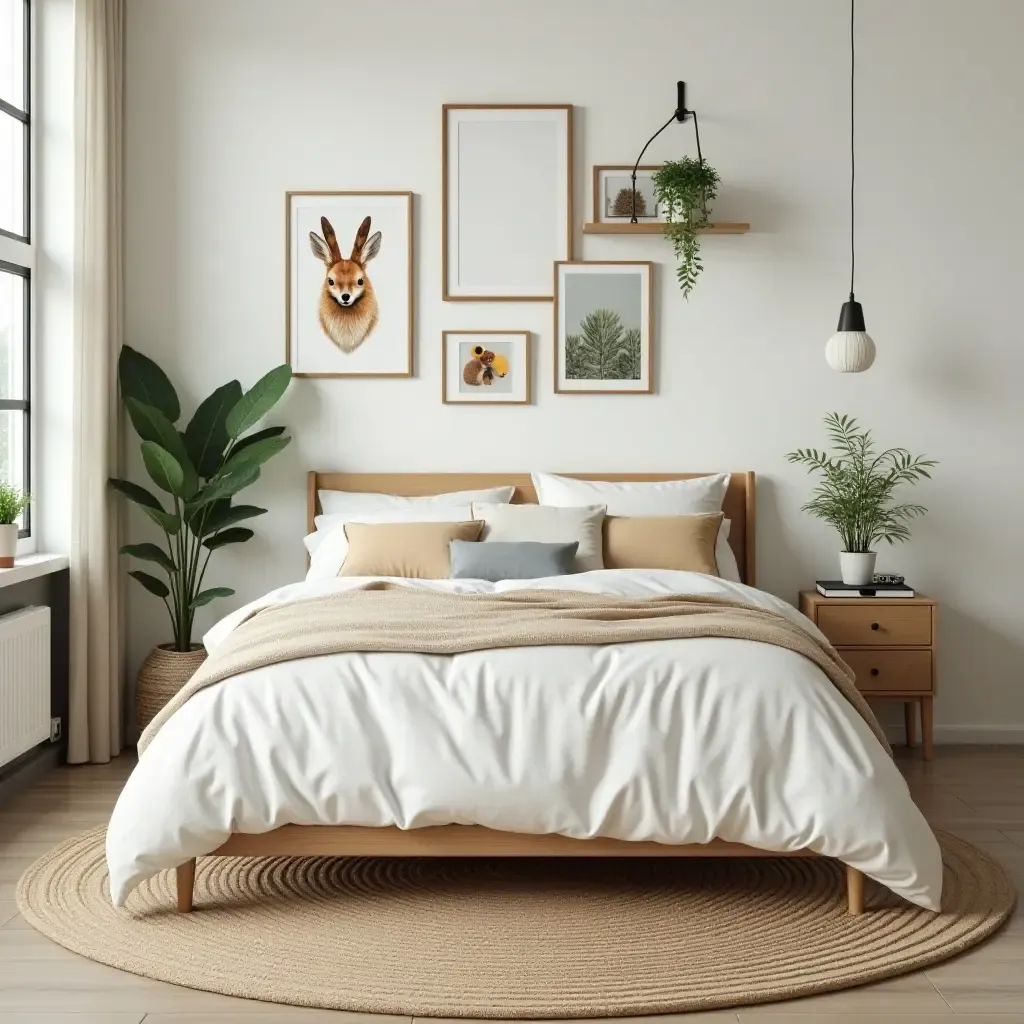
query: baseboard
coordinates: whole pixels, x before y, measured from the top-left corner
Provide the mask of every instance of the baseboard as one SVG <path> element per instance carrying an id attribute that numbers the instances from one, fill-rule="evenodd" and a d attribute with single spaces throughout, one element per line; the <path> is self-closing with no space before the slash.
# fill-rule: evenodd
<path id="1" fill-rule="evenodd" d="M 26 788 L 39 778 L 63 762 L 62 744 L 47 742 L 34 748 L 0 770 L 0 804 Z"/>
<path id="2" fill-rule="evenodd" d="M 1015 744 L 1024 745 L 1024 725 L 995 724 L 991 725 L 935 725 L 933 732 L 936 745 L 1011 745 Z M 905 741 L 903 727 L 890 725 L 886 727 L 886 734 L 892 743 L 902 745 Z"/>

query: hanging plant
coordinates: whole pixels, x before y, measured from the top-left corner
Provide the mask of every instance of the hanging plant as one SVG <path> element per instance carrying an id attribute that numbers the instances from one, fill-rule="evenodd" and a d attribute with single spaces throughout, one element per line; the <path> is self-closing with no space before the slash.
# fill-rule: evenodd
<path id="1" fill-rule="evenodd" d="M 684 296 L 689 296 L 703 267 L 700 257 L 699 229 L 708 224 L 710 203 L 717 195 L 720 176 L 709 164 L 690 157 L 684 157 L 679 160 L 667 162 L 652 174 L 656 200 L 664 206 L 667 218 L 664 228 L 665 235 L 672 241 L 677 261 L 677 279 Z"/>

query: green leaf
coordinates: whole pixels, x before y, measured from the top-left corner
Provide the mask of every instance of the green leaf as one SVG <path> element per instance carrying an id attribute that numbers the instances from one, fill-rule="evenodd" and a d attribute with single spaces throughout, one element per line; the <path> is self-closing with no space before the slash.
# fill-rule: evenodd
<path id="1" fill-rule="evenodd" d="M 169 420 L 173 423 L 180 417 L 180 404 L 174 387 L 162 369 L 151 359 L 127 345 L 123 345 L 118 359 L 118 375 L 122 396 L 126 399 L 130 397 L 158 409 Z"/>
<path id="2" fill-rule="evenodd" d="M 225 500 L 213 503 L 213 508 L 206 511 L 205 520 L 202 524 L 202 536 L 206 537 L 237 523 L 266 513 L 266 509 L 251 505 L 244 505 L 232 506 L 229 501 Z M 189 524 L 194 534 L 198 535 L 200 516 L 192 519 Z"/>
<path id="3" fill-rule="evenodd" d="M 242 386 L 236 379 L 217 389 L 200 404 L 185 430 L 185 446 L 192 461 L 201 476 L 207 479 L 212 478 L 220 468 L 223 456 L 230 439 L 226 427 L 228 413 L 242 397 Z"/>
<path id="4" fill-rule="evenodd" d="M 157 485 L 163 490 L 180 497 L 184 497 L 184 474 L 182 468 L 170 454 L 158 444 L 148 440 L 142 442 L 141 446 L 143 461 L 150 476 Z"/>
<path id="5" fill-rule="evenodd" d="M 292 371 L 288 364 L 282 364 L 269 372 L 244 394 L 228 414 L 226 424 L 230 438 L 237 438 L 261 419 L 274 406 L 284 393 L 290 383 Z"/>
<path id="6" fill-rule="evenodd" d="M 157 545 L 149 543 L 123 545 L 120 549 L 120 553 L 138 559 L 153 562 L 158 564 L 169 573 L 177 573 L 177 566 L 167 553 Z"/>
<path id="7" fill-rule="evenodd" d="M 174 513 L 168 513 L 162 510 L 145 507 L 142 509 L 150 519 L 169 535 L 175 535 L 181 530 L 181 517 Z"/>
<path id="8" fill-rule="evenodd" d="M 224 465 L 222 472 L 226 474 L 236 474 L 258 468 L 290 443 L 290 437 L 269 437 L 256 441 L 234 452 Z"/>
<path id="9" fill-rule="evenodd" d="M 215 599 L 222 597 L 232 596 L 235 592 L 233 589 L 224 587 L 214 587 L 201 592 L 192 599 L 189 605 L 190 609 L 195 609 L 209 603 Z"/>
<path id="10" fill-rule="evenodd" d="M 158 597 L 165 598 L 170 595 L 170 590 L 164 582 L 146 573 L 137 570 L 129 572 L 129 576 L 135 579 L 142 584 L 145 589 Z"/>
<path id="11" fill-rule="evenodd" d="M 239 491 L 257 481 L 260 475 L 260 471 L 258 467 L 250 471 L 231 473 L 222 472 L 207 484 L 192 500 L 190 504 L 194 505 L 197 509 L 211 502 L 231 497 Z"/>
<path id="12" fill-rule="evenodd" d="M 253 537 L 254 533 L 251 529 L 240 527 L 235 527 L 221 531 L 203 542 L 204 546 L 212 551 L 229 544 L 244 543 Z"/>
<path id="13" fill-rule="evenodd" d="M 233 447 L 231 453 L 236 454 L 240 451 L 260 441 L 283 434 L 286 428 L 283 426 L 276 426 L 263 429 L 239 440 Z"/>
<path id="14" fill-rule="evenodd" d="M 111 487 L 124 495 L 137 504 L 149 509 L 162 511 L 163 507 L 160 501 L 152 494 L 144 488 L 129 481 L 117 478 L 111 478 L 107 481 Z"/>
<path id="15" fill-rule="evenodd" d="M 125 403 L 136 431 L 143 440 L 153 442 L 165 450 L 178 463 L 183 475 L 182 491 L 187 496 L 195 493 L 198 488 L 198 477 L 192 461 L 189 456 L 182 436 L 167 417 L 156 408 L 132 398 L 126 398 Z"/>

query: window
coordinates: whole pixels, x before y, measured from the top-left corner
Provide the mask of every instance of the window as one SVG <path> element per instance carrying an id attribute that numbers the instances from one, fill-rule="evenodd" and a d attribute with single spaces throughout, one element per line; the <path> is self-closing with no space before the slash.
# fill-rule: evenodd
<path id="1" fill-rule="evenodd" d="M 29 491 L 30 487 L 30 446 L 31 440 L 30 395 L 31 342 L 30 327 L 32 272 L 35 262 L 30 213 L 31 150 L 30 139 L 30 73 L 31 33 L 30 0 L 0 0 L 0 480 Z M 21 536 L 27 537 L 30 531 L 29 512 L 23 514 Z"/>

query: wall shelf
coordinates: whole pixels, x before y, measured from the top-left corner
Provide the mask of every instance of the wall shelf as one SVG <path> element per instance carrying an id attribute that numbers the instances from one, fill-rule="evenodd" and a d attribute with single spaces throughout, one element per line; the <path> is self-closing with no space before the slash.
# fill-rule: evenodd
<path id="1" fill-rule="evenodd" d="M 588 222 L 583 225 L 583 234 L 663 234 L 663 222 L 646 222 L 634 224 L 627 222 Z M 743 234 L 749 232 L 751 224 L 742 222 L 718 222 L 699 229 L 700 234 Z"/>

